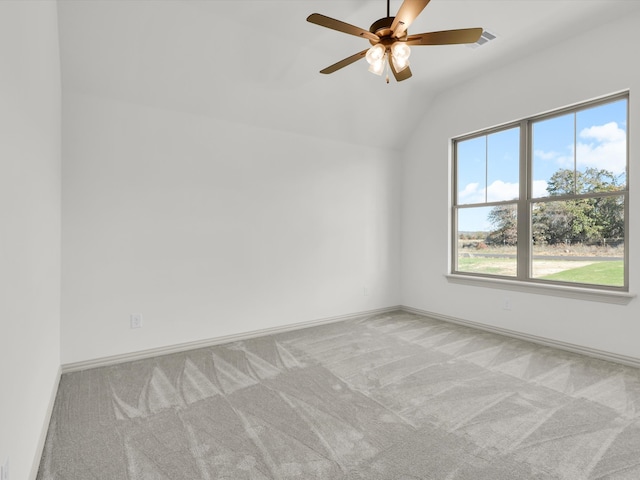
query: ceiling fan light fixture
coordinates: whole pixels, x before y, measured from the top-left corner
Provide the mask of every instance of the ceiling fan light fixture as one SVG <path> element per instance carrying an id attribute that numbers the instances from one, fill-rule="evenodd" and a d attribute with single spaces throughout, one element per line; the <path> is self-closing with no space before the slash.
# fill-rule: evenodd
<path id="1" fill-rule="evenodd" d="M 402 42 L 395 42 L 391 47 L 391 60 L 393 63 L 394 68 L 396 72 L 400 72 L 407 68 L 409 65 L 408 57 L 409 58 L 411 52 L 410 48 L 406 43 Z"/>
<path id="2" fill-rule="evenodd" d="M 306 20 L 311 23 L 347 34 L 367 39 L 372 46 L 348 57 L 320 71 L 323 74 L 333 73 L 365 57 L 370 66 L 369 71 L 380 75 L 387 69 L 387 84 L 389 80 L 389 69 L 397 81 L 401 82 L 410 78 L 412 74 L 408 59 L 411 51 L 410 46 L 469 44 L 476 42 L 483 33 L 483 29 L 479 27 L 430 32 L 408 35 L 408 28 L 426 7 L 430 0 L 403 0 L 395 16 L 391 16 L 390 9 L 390 0 L 387 0 L 387 16 L 374 22 L 368 30 L 316 13 L 309 15 Z M 487 41 L 491 38 L 485 37 Z"/>
<path id="3" fill-rule="evenodd" d="M 409 67 L 409 63 L 408 59 L 399 59 L 394 56 L 393 55 L 391 60 L 392 60 L 395 71 L 399 73 L 408 67 Z"/>
<path id="4" fill-rule="evenodd" d="M 369 48 L 365 56 L 367 61 L 371 65 L 373 65 L 380 61 L 382 61 L 386 53 L 386 49 L 383 45 L 378 43 Z"/>
<path id="5" fill-rule="evenodd" d="M 377 75 L 381 75 L 384 71 L 386 60 L 386 53 L 383 57 L 377 60 L 370 64 L 368 71 Z"/>
<path id="6" fill-rule="evenodd" d="M 391 48 L 392 56 L 398 60 L 403 61 L 407 61 L 411 53 L 411 49 L 406 43 L 402 42 L 395 42 Z"/>

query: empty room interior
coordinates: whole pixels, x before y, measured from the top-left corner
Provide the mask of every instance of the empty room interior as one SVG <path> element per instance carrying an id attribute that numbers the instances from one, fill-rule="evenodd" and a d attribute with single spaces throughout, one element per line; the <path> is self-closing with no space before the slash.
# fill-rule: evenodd
<path id="1" fill-rule="evenodd" d="M 343 0 L 3 0 L 0 11 L 0 480 L 422 479 L 426 480 L 640 479 L 640 251 L 640 166 L 640 65 L 637 60 L 640 2 L 628 0 Z"/>

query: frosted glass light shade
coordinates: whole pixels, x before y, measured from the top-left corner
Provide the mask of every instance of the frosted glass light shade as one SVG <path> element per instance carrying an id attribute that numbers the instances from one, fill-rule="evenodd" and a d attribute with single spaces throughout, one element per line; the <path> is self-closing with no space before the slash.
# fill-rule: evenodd
<path id="1" fill-rule="evenodd" d="M 395 58 L 399 61 L 407 61 L 409 57 L 411 52 L 410 47 L 406 43 L 402 42 L 397 42 L 392 45 L 391 50 L 393 58 Z"/>
<path id="2" fill-rule="evenodd" d="M 392 60 L 394 68 L 396 72 L 400 72 L 407 68 L 409 66 L 409 62 L 408 59 L 398 59 L 397 57 L 393 56 L 392 55 Z"/>
<path id="3" fill-rule="evenodd" d="M 386 58 L 385 54 L 383 57 L 377 60 L 373 63 L 371 63 L 368 70 L 373 73 L 377 75 L 381 75 L 383 73 L 385 65 Z"/>
<path id="4" fill-rule="evenodd" d="M 395 42 L 391 48 L 392 60 L 395 71 L 399 72 L 405 69 L 410 65 L 408 59 L 411 52 L 410 47 L 406 43 L 402 42 Z"/>
<path id="5" fill-rule="evenodd" d="M 385 47 L 380 44 L 376 44 L 371 47 L 367 52 L 365 57 L 368 63 L 372 65 L 384 58 L 386 51 Z"/>

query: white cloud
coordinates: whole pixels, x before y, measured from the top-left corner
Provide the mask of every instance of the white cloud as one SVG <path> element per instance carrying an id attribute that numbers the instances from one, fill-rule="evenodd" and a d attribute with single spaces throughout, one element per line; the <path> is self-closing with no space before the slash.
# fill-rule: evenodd
<path id="1" fill-rule="evenodd" d="M 573 170 L 574 166 L 574 147 L 575 146 L 571 145 L 566 148 L 571 152 L 567 155 L 561 155 L 556 158 L 556 163 L 559 167 L 563 168 L 567 168 Z"/>
<path id="2" fill-rule="evenodd" d="M 460 204 L 484 203 L 485 199 L 490 202 L 513 200 L 519 197 L 519 184 L 495 180 L 487 189 L 479 188 L 479 183 L 473 183 L 467 184 L 463 190 L 458 195 L 458 200 Z M 534 180 L 533 185 L 533 198 L 547 196 L 547 182 L 544 180 Z"/>
<path id="3" fill-rule="evenodd" d="M 580 138 L 593 139 L 600 142 L 617 142 L 626 141 L 626 134 L 624 130 L 618 127 L 617 122 L 610 122 L 603 125 L 590 127 L 583 129 L 580 133 Z"/>
<path id="4" fill-rule="evenodd" d="M 534 156 L 535 158 L 543 161 L 552 162 L 556 165 L 563 168 L 573 168 L 574 159 L 573 156 L 573 145 L 567 145 L 565 153 L 561 153 L 554 151 L 546 151 L 538 149 L 534 151 Z"/>
<path id="5" fill-rule="evenodd" d="M 578 169 L 592 167 L 611 171 L 616 174 L 624 173 L 626 166 L 626 131 L 615 122 L 610 122 L 603 125 L 596 125 L 583 129 L 579 134 L 579 140 L 575 148 L 575 158 Z M 552 162 L 560 168 L 574 168 L 574 145 L 567 145 L 567 153 L 561 153 L 554 151 L 546 151 L 539 149 L 534 151 L 535 158 L 544 161 Z"/>
<path id="6" fill-rule="evenodd" d="M 547 152 L 538 149 L 534 151 L 534 156 L 541 159 L 542 160 L 554 160 L 559 157 L 559 153 L 552 151 Z"/>
<path id="7" fill-rule="evenodd" d="M 479 189 L 479 183 L 468 183 L 463 190 L 458 193 L 458 199 L 459 203 L 466 204 L 484 202 L 484 189 Z"/>
<path id="8" fill-rule="evenodd" d="M 576 157 L 578 168 L 585 167 L 591 167 L 609 170 L 616 174 L 625 173 L 626 163 L 626 133 L 623 129 L 619 128 L 617 122 L 611 122 L 604 125 L 587 128 L 583 129 L 580 133 L 580 138 L 586 141 L 577 143 Z"/>
<path id="9" fill-rule="evenodd" d="M 532 190 L 533 190 L 532 194 L 533 198 L 543 197 L 548 195 L 547 188 L 547 182 L 544 180 L 534 180 L 533 183 Z"/>
<path id="10" fill-rule="evenodd" d="M 519 187 L 518 183 L 514 183 L 504 182 L 500 180 L 495 180 L 487 189 L 487 200 L 490 202 L 496 201 L 511 200 L 518 198 L 519 194 Z"/>

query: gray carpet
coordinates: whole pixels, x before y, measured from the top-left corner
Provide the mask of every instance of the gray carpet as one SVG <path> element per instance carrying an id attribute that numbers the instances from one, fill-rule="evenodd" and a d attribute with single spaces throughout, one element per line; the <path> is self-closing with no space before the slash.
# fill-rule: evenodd
<path id="1" fill-rule="evenodd" d="M 317 327 L 161 357 L 63 375 L 39 471 L 38 480 L 343 479 L 517 480 L 522 479 L 640 479 L 640 370 L 564 352 L 407 313 L 400 312 Z"/>

